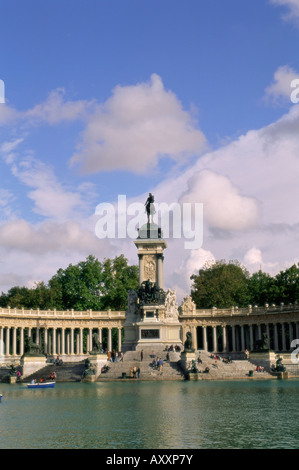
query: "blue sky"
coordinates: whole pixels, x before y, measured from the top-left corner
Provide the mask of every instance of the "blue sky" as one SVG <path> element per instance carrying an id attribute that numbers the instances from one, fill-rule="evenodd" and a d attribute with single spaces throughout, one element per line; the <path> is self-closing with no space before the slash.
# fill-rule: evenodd
<path id="1" fill-rule="evenodd" d="M 183 2 L 176 0 L 53 0 L 49 1 L 12 0 L 0 2 L 0 78 L 5 82 L 5 104 L 0 104 L 0 290 L 5 291 L 14 285 L 31 285 L 40 280 L 46 281 L 60 268 L 83 259 L 91 253 L 102 259 L 124 253 L 133 264 L 137 262 L 136 250 L 131 240 L 100 240 L 95 235 L 95 207 L 102 202 L 115 202 L 119 194 L 125 194 L 129 201 L 144 201 L 148 192 L 153 192 L 158 202 L 199 202 L 204 204 L 204 241 L 200 250 L 185 250 L 181 240 L 169 240 L 165 263 L 166 287 L 175 288 L 180 298 L 190 291 L 189 276 L 207 261 L 218 259 L 238 259 L 252 272 L 260 268 L 273 274 L 298 261 L 298 180 L 299 121 L 297 105 L 291 102 L 291 81 L 298 76 L 299 0 L 187 0 Z"/>

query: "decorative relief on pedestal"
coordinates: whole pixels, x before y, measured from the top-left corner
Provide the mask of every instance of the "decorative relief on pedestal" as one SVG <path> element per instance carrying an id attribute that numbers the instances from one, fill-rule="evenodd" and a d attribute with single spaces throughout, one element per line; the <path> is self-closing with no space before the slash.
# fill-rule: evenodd
<path id="1" fill-rule="evenodd" d="M 148 280 L 148 279 L 152 282 L 156 282 L 156 259 L 155 255 L 145 255 L 144 258 L 144 279 Z"/>
<path id="2" fill-rule="evenodd" d="M 165 308 L 165 318 L 168 318 L 177 319 L 178 315 L 178 305 L 176 299 L 176 294 L 175 290 L 168 289 L 166 293 Z"/>
<path id="3" fill-rule="evenodd" d="M 183 315 L 194 315 L 196 312 L 196 306 L 191 297 L 192 296 L 186 296 L 183 301 L 183 302 L 180 307 L 180 313 Z"/>

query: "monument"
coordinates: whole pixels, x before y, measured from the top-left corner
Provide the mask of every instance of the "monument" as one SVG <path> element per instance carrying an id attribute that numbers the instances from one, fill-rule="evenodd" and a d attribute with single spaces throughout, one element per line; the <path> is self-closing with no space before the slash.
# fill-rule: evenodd
<path id="1" fill-rule="evenodd" d="M 153 350 L 168 346 L 175 345 L 182 346 L 181 335 L 181 327 L 178 317 L 178 305 L 176 299 L 176 292 L 169 289 L 164 291 L 164 274 L 163 270 L 164 254 L 167 245 L 164 239 L 162 230 L 153 220 L 154 214 L 156 213 L 154 205 L 154 196 L 150 193 L 145 204 L 145 209 L 147 216 L 147 222 L 139 228 L 137 238 L 134 242 L 138 250 L 139 266 L 139 286 L 138 291 L 130 291 L 128 294 L 128 305 L 124 327 L 124 332 L 125 336 L 123 345 L 125 350 L 137 350 L 145 347 L 152 348 Z"/>
<path id="2" fill-rule="evenodd" d="M 47 359 L 45 354 L 41 353 L 39 344 L 34 343 L 31 337 L 29 337 L 26 343 L 25 347 L 25 351 L 22 357 L 20 362 L 22 367 L 23 377 L 29 376 L 42 368 L 46 366 Z"/>
<path id="3" fill-rule="evenodd" d="M 99 335 L 97 333 L 93 333 L 92 338 L 92 349 L 89 353 L 89 355 L 85 362 L 85 369 L 84 374 L 83 381 L 96 381 L 97 377 L 101 374 L 101 370 L 104 365 L 107 364 L 107 354 L 102 353 L 102 345 L 99 339 Z"/>

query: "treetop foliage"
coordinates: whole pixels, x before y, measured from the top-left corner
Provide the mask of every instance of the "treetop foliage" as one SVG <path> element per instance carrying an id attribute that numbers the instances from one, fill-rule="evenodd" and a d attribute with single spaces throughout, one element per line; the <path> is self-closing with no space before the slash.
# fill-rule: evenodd
<path id="1" fill-rule="evenodd" d="M 299 263 L 292 266 L 284 271 L 280 271 L 276 276 L 272 276 L 260 270 L 252 275 L 236 260 L 229 261 L 221 260 L 211 264 L 206 264 L 198 273 L 191 276 L 192 283 L 191 292 L 192 299 L 196 304 L 197 308 L 228 308 L 233 306 L 237 306 L 241 308 L 250 305 L 255 305 L 262 306 L 266 304 L 294 303 L 299 300 Z"/>
<path id="2" fill-rule="evenodd" d="M 96 310 L 122 310 L 126 308 L 128 290 L 138 288 L 138 266 L 129 266 L 128 261 L 123 254 L 113 259 L 106 259 L 102 262 L 90 254 L 85 261 L 82 261 L 75 265 L 70 264 L 66 269 L 59 269 L 55 275 L 49 280 L 48 285 L 42 282 L 37 284 L 32 290 L 26 287 L 14 287 L 9 290 L 7 294 L 3 293 L 0 297 L 0 306 L 16 308 L 34 309 L 39 308 L 43 310 L 51 309 L 64 310 L 71 309 L 84 311 L 89 309 Z"/>

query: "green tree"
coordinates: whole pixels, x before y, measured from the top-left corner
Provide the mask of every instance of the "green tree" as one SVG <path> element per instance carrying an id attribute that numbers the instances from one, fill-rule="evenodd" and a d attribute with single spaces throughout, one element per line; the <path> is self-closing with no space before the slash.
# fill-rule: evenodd
<path id="1" fill-rule="evenodd" d="M 191 289 L 191 295 L 193 300 L 196 304 L 197 308 L 210 308 L 214 307 L 221 308 L 228 308 L 232 306 L 244 307 L 248 305 L 248 286 L 249 272 L 237 261 L 229 261 L 227 264 L 225 260 L 219 260 L 212 265 L 207 264 L 201 269 L 197 275 L 192 275 L 191 279 L 193 282 Z"/>
<path id="2" fill-rule="evenodd" d="M 263 272 L 260 270 L 251 276 L 248 283 L 249 297 L 249 303 L 253 305 L 263 306 L 267 303 L 276 303 L 277 299 L 279 295 L 276 280 L 268 274 Z"/>
<path id="3" fill-rule="evenodd" d="M 128 260 L 122 255 L 118 256 L 113 259 L 105 259 L 101 262 L 90 254 L 86 259 L 75 265 L 70 264 L 66 269 L 59 269 L 55 275 L 50 279 L 47 285 L 43 282 L 37 283 L 35 287 L 31 289 L 24 287 L 13 287 L 5 294 L 4 292 L 0 297 L 0 306 L 5 307 L 10 306 L 13 308 L 38 309 L 53 309 L 64 310 L 68 309 L 81 310 L 104 310 L 109 308 L 113 310 L 125 309 L 127 305 L 127 294 L 129 289 L 138 289 L 138 266 L 128 266 Z"/>
<path id="4" fill-rule="evenodd" d="M 299 301 L 299 262 L 296 266 L 295 264 L 284 271 L 280 271 L 275 277 L 276 288 L 277 294 L 276 298 L 276 302 L 293 303 L 296 301 Z"/>
<path id="5" fill-rule="evenodd" d="M 134 265 L 132 266 L 128 266 L 126 258 L 122 255 L 121 255 L 113 260 L 106 259 L 103 264 L 103 295 L 102 300 L 104 309 L 109 308 L 117 310 L 126 308 L 127 304 L 127 296 L 128 290 L 133 289 L 138 290 L 138 267 Z"/>
<path id="6" fill-rule="evenodd" d="M 80 262 L 76 265 L 70 265 L 65 269 L 59 269 L 57 273 L 50 279 L 49 284 L 52 294 L 53 302 L 58 309 L 88 310 L 86 309 L 101 310 L 110 308 L 115 310 L 125 308 L 127 300 L 127 293 L 129 289 L 137 289 L 138 285 L 138 266 L 128 266 L 128 260 L 122 255 L 113 259 L 105 259 L 103 263 L 91 255 L 84 261 Z"/>

